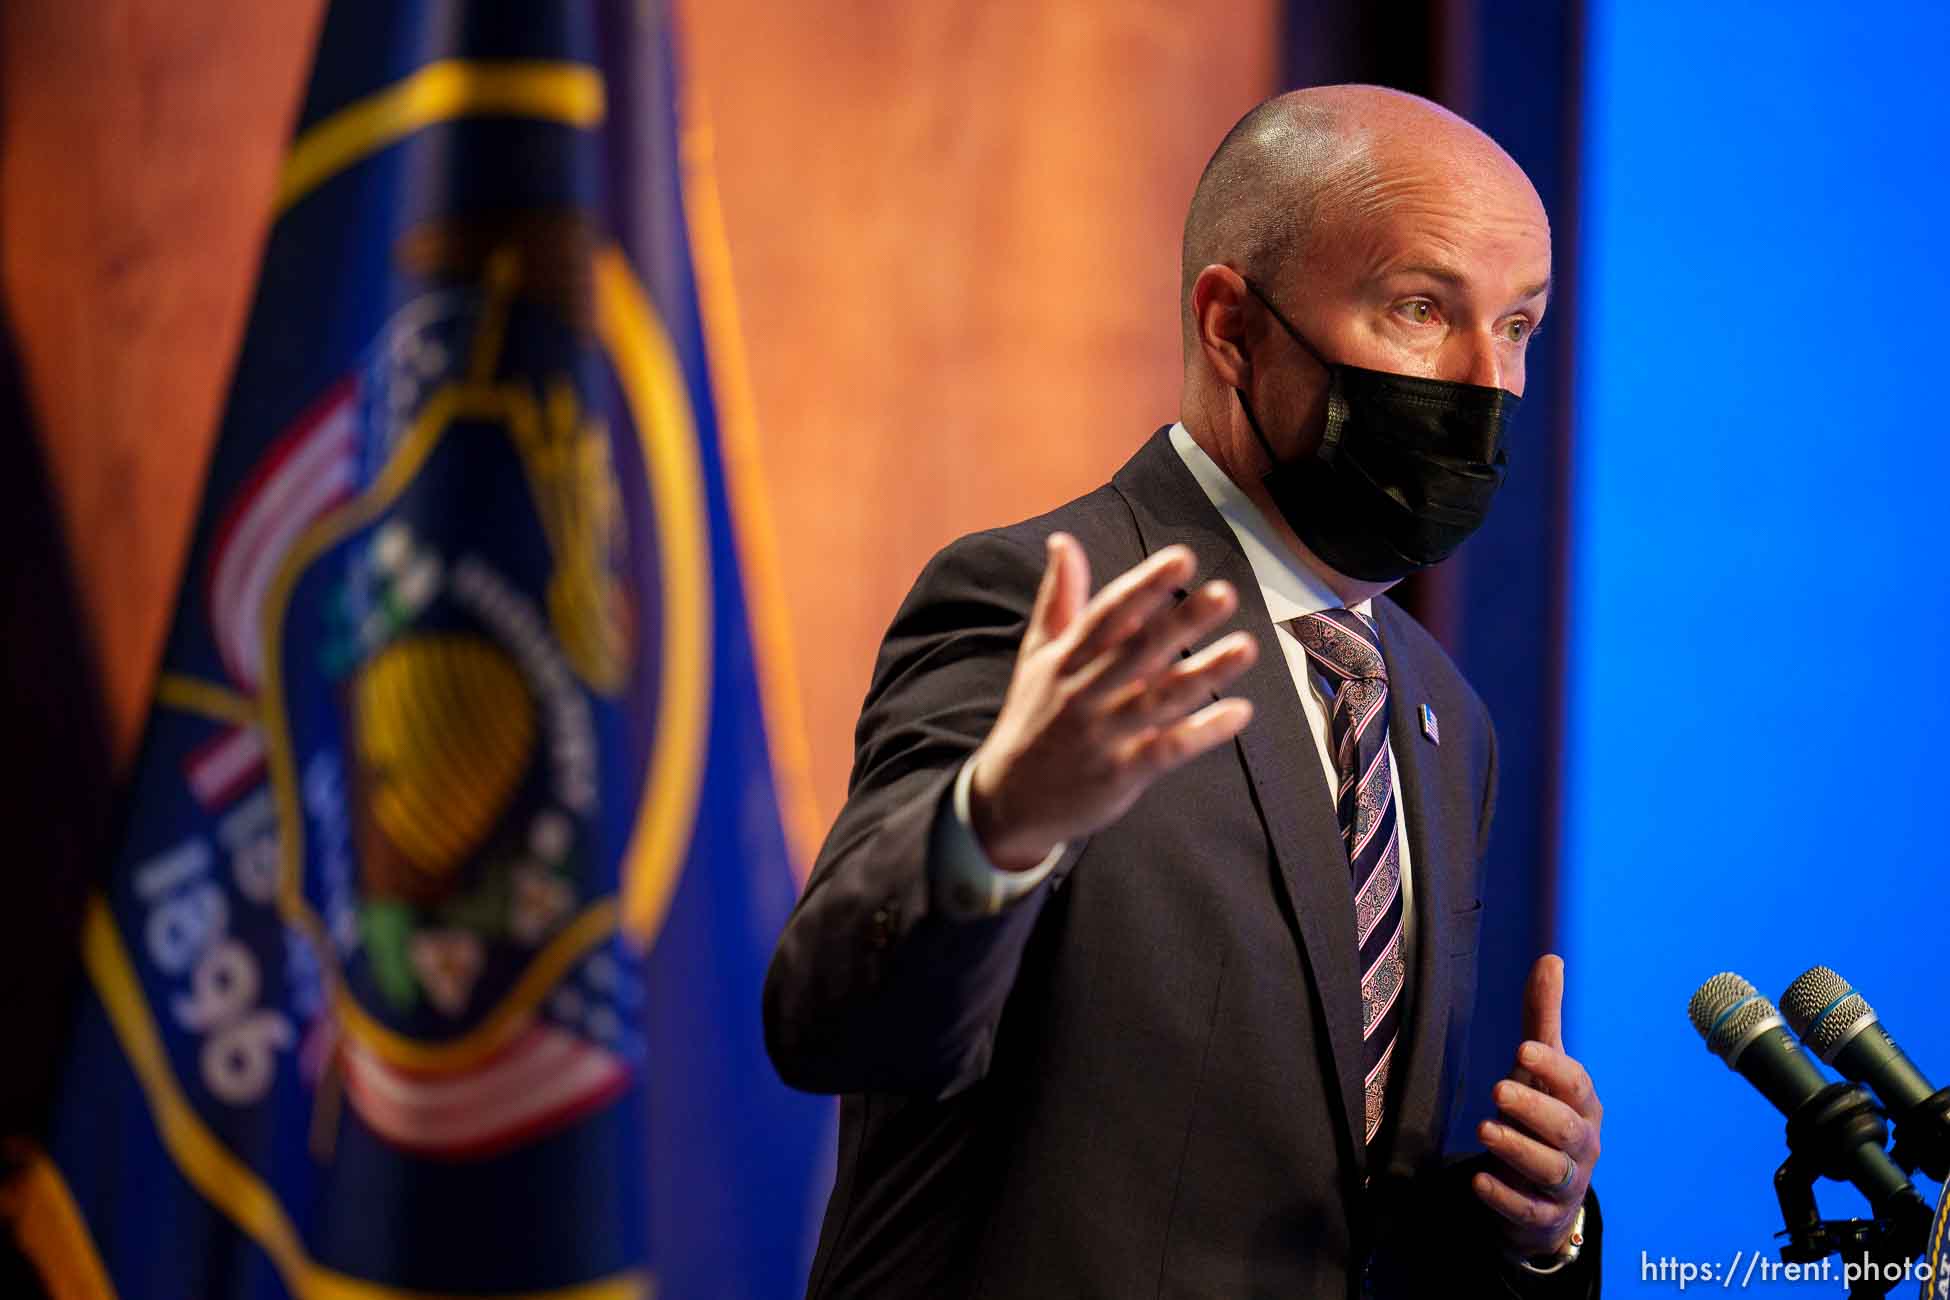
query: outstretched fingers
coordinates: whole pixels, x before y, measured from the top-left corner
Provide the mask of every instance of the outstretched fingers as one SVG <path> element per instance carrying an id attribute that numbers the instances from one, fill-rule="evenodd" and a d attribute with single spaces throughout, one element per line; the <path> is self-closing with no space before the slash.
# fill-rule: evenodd
<path id="1" fill-rule="evenodd" d="M 1126 732 L 1171 724 L 1217 696 L 1257 661 L 1258 645 L 1252 634 L 1240 629 L 1144 679 L 1129 682 L 1107 702 L 1105 719 L 1110 727 Z"/>
<path id="2" fill-rule="evenodd" d="M 1082 693 L 1087 697 L 1120 697 L 1133 682 L 1144 682 L 1179 660 L 1180 656 L 1232 616 L 1238 607 L 1238 594 L 1231 583 L 1215 580 L 1201 585 L 1171 606 L 1157 609 L 1139 629 L 1084 669 Z"/>
<path id="3" fill-rule="evenodd" d="M 1023 642 L 1023 653 L 1033 653 L 1060 635 L 1078 618 L 1088 596 L 1089 584 L 1089 563 L 1082 547 L 1067 534 L 1053 531 L 1046 539 L 1046 565 L 1037 593 Z"/>
<path id="4" fill-rule="evenodd" d="M 1177 545 L 1164 548 L 1108 584 L 1088 603 L 1069 630 L 1074 640 L 1063 656 L 1059 671 L 1067 675 L 1081 673 L 1095 661 L 1139 632 L 1157 611 L 1173 600 L 1175 592 L 1191 580 L 1197 565 L 1188 547 Z"/>
<path id="5" fill-rule="evenodd" d="M 1168 726 L 1153 728 L 1134 737 L 1124 746 L 1123 761 L 1148 781 L 1234 738 L 1252 719 L 1251 701 L 1238 697 L 1230 697 L 1215 702 Z"/>

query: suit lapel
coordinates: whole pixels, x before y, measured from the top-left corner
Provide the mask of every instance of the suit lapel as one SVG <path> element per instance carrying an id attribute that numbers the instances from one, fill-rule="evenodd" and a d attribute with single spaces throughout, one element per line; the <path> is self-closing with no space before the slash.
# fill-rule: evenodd
<path id="1" fill-rule="evenodd" d="M 1455 897 L 1455 872 L 1444 868 L 1453 859 L 1454 847 L 1434 835 L 1440 800 L 1442 749 L 1425 737 L 1418 709 L 1428 698 L 1415 667 L 1401 651 L 1407 637 L 1391 634 L 1391 624 L 1408 616 L 1379 601 L 1375 606 L 1390 683 L 1390 750 L 1397 767 L 1408 837 L 1410 873 L 1417 929 L 1408 1027 L 1395 1113 L 1412 1123 L 1397 1128 L 1386 1159 L 1390 1169 L 1407 1176 L 1418 1168 L 1431 1143 L 1443 1137 L 1422 1126 L 1420 1117 L 1435 1116 L 1450 1005 L 1450 980 L 1441 965 L 1450 946 L 1447 923 L 1462 900 Z"/>
<path id="2" fill-rule="evenodd" d="M 1321 1003 L 1334 1072 L 1340 1084 L 1344 1133 L 1357 1177 L 1365 1171 L 1362 1014 L 1352 892 L 1337 817 L 1322 775 L 1312 735 L 1250 566 L 1235 537 L 1175 451 L 1166 430 L 1158 432 L 1113 480 L 1131 507 L 1146 554 L 1179 542 L 1196 555 L 1200 580 L 1225 579 L 1241 594 L 1239 614 L 1212 638 L 1238 627 L 1250 631 L 1260 643 L 1260 657 L 1229 691 L 1252 702 L 1254 717 L 1237 742 L 1278 867 L 1278 879 Z"/>

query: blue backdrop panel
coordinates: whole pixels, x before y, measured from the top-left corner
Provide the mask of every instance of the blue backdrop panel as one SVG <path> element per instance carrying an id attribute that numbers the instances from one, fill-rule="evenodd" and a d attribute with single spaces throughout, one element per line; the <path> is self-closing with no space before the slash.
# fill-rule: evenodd
<path id="1" fill-rule="evenodd" d="M 1736 969 L 1774 998 L 1808 964 L 1828 963 L 1859 986 L 1924 1070 L 1950 1082 L 1950 1018 L 1941 1014 L 1940 933 L 1949 899 L 1941 754 L 1950 730 L 1950 595 L 1938 572 L 1950 451 L 1938 411 L 1946 326 L 1942 290 L 1945 111 L 1939 77 L 1950 17 L 1939 5 L 1727 7 L 1593 0 L 1590 7 L 1574 589 L 1562 926 L 1572 966 L 1566 1041 L 1590 1065 L 1608 1107 L 1600 1185 L 1608 1226 L 1607 1280 L 1619 1291 L 1645 1288 L 1642 1253 L 1724 1262 L 1737 1250 L 1772 1252 L 1779 1220 L 1769 1179 L 1784 1151 L 1781 1121 L 1763 1100 L 1706 1053 L 1684 1016 L 1689 993 L 1714 971 Z M 1861 1200 L 1823 1187 L 1825 1209 L 1857 1213 Z"/>

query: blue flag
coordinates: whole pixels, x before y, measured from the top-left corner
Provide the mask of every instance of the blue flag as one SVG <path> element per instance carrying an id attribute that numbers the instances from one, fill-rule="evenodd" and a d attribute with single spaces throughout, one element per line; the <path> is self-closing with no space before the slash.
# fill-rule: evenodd
<path id="1" fill-rule="evenodd" d="M 1924 1252 L 1918 1262 L 1917 1272 L 1921 1282 L 1920 1297 L 1924 1300 L 1950 1300 L 1950 1182 L 1940 1189 L 1938 1202 Z"/>
<path id="2" fill-rule="evenodd" d="M 799 1290 L 828 1106 L 780 1086 L 762 1051 L 758 989 L 794 890 L 741 558 L 735 457 L 720 438 L 682 191 L 686 159 L 664 16 L 629 1 L 512 5 L 342 0 L 331 5 L 291 148 L 113 866 L 83 923 L 87 985 L 46 1150 L 9 1193 L 22 1239 L 50 1277 L 77 1293 L 142 1298 L 497 1296 L 779 1297 Z"/>

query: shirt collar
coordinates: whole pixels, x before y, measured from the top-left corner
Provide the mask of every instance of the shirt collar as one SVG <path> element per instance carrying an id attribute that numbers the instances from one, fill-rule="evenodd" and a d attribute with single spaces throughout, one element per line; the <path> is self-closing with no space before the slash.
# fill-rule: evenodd
<path id="1" fill-rule="evenodd" d="M 1235 536 L 1245 554 L 1261 592 L 1270 620 L 1276 625 L 1318 610 L 1343 607 L 1341 599 L 1315 574 L 1299 563 L 1269 528 L 1262 512 L 1196 442 L 1182 423 L 1175 423 L 1169 431 L 1172 446 Z M 1372 601 L 1364 600 L 1350 608 L 1372 620 Z"/>

